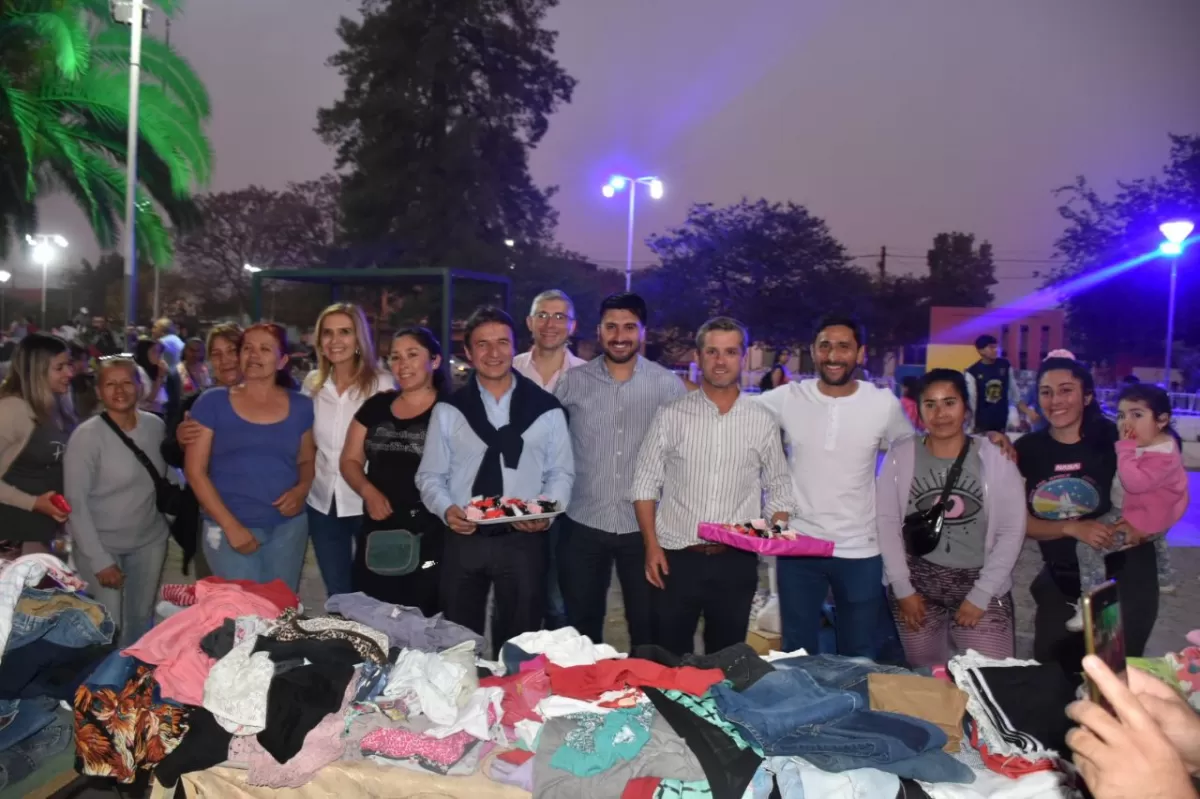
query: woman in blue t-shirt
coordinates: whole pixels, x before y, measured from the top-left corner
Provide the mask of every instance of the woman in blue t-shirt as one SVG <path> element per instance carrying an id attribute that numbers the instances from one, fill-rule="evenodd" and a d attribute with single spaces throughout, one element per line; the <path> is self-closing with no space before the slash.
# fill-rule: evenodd
<path id="1" fill-rule="evenodd" d="M 204 429 L 185 455 L 185 472 L 203 512 L 201 540 L 209 564 L 217 577 L 265 582 L 278 578 L 297 591 L 309 534 L 304 506 L 314 476 L 315 448 L 312 432 L 314 414 L 311 400 L 288 387 L 286 332 L 279 325 L 263 323 L 249 327 L 244 334 L 240 354 L 243 383 L 230 388 L 214 388 L 201 395 L 191 410 L 191 418 Z"/>

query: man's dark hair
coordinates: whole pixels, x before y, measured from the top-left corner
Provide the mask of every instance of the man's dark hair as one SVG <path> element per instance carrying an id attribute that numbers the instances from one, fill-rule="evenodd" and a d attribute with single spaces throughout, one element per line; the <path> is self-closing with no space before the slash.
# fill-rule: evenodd
<path id="1" fill-rule="evenodd" d="M 514 322 L 510 315 L 496 306 L 486 305 L 478 308 L 470 315 L 466 322 L 464 332 L 464 343 L 467 348 L 471 346 L 473 333 L 480 326 L 491 323 L 498 323 L 508 326 L 515 345 L 516 331 Z"/>
<path id="2" fill-rule="evenodd" d="M 819 337 L 820 333 L 828 328 L 838 326 L 850 328 L 857 347 L 861 349 L 865 344 L 865 330 L 860 322 L 855 317 L 847 315 L 832 314 L 821 318 L 814 329 L 813 337 L 814 341 Z"/>
<path id="3" fill-rule="evenodd" d="M 975 341 L 975 347 L 977 351 L 999 343 L 996 337 L 989 334 L 982 334 Z"/>
<path id="4" fill-rule="evenodd" d="M 644 327 L 647 322 L 647 307 L 645 301 L 640 295 L 630 292 L 622 292 L 612 294 L 604 298 L 600 304 L 599 313 L 601 319 L 607 310 L 621 310 L 628 311 L 634 314 Z"/>

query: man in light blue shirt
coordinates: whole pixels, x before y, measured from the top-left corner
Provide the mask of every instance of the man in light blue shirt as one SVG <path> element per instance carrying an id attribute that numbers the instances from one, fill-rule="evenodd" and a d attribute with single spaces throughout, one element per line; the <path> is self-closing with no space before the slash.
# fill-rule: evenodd
<path id="1" fill-rule="evenodd" d="M 598 643 L 603 640 L 607 598 L 615 561 L 632 648 L 652 642 L 651 584 L 645 578 L 645 550 L 629 494 L 640 447 L 659 407 L 688 392 L 680 377 L 640 355 L 647 314 L 646 302 L 637 294 L 620 293 L 602 300 L 597 335 L 604 355 L 562 375 L 554 392 L 568 413 L 578 478 L 573 489 L 569 518 L 564 519 L 558 547 L 558 570 L 569 624 Z"/>
<path id="2" fill-rule="evenodd" d="M 445 618 L 483 634 L 488 594 L 494 584 L 496 604 L 492 635 L 495 650 L 515 635 L 540 629 L 544 612 L 547 562 L 546 520 L 496 525 L 478 525 L 468 520 L 464 509 L 475 496 L 505 496 L 529 500 L 545 495 L 564 510 L 570 498 L 575 471 L 565 412 L 557 400 L 532 381 L 512 370 L 516 329 L 510 316 L 498 308 L 482 307 L 468 319 L 464 334 L 465 350 L 475 370 L 465 386 L 434 407 L 416 483 L 425 507 L 449 526 L 443 558 L 441 595 Z"/>

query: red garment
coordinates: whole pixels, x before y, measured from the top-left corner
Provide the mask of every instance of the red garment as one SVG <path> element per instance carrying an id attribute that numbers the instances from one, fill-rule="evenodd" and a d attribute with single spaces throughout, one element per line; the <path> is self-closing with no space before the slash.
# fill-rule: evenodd
<path id="1" fill-rule="evenodd" d="M 553 693 L 586 701 L 594 701 L 607 691 L 623 689 L 627 687 L 651 687 L 661 689 L 672 689 L 698 696 L 702 695 L 713 685 L 724 680 L 724 674 L 718 669 L 700 669 L 693 667 L 670 668 L 647 660 L 631 658 L 603 660 L 592 665 L 561 667 L 552 664 L 547 667 Z"/>
<path id="2" fill-rule="evenodd" d="M 623 792 L 620 799 L 654 799 L 656 793 L 661 782 L 661 778 L 653 777 L 640 777 L 631 779 L 627 782 Z"/>
<path id="3" fill-rule="evenodd" d="M 484 678 L 479 681 L 480 687 L 500 687 L 505 692 L 500 706 L 503 712 L 502 724 L 509 727 L 514 726 L 518 721 L 527 720 L 539 722 L 544 720 L 535 711 L 537 704 L 551 693 L 550 679 L 544 671 L 523 671 L 516 674 L 503 677 L 492 677 Z"/>
<path id="4" fill-rule="evenodd" d="M 994 772 L 1013 779 L 1017 779 L 1028 774 L 1044 771 L 1051 771 L 1056 770 L 1056 762 L 1052 759 L 1044 759 L 1033 761 L 1017 756 L 1005 756 L 992 754 L 985 744 L 980 743 L 978 737 L 978 729 L 976 724 L 972 719 L 971 726 L 971 743 L 980 753 L 985 766 Z"/>
<path id="5" fill-rule="evenodd" d="M 248 593 L 261 597 L 270 601 L 282 610 L 299 607 L 300 599 L 283 581 L 278 579 L 266 584 L 245 580 L 228 580 L 217 577 L 209 577 L 201 580 L 196 584 L 170 584 L 162 586 L 161 593 L 162 599 L 178 606 L 189 607 L 196 604 L 196 586 L 200 584 L 217 585 L 237 585 Z"/>
<path id="6" fill-rule="evenodd" d="M 533 758 L 535 753 L 530 751 L 518 749 L 513 749 L 501 752 L 497 755 L 497 759 L 502 760 L 518 767 Z"/>
<path id="7" fill-rule="evenodd" d="M 519 672 L 534 671 L 543 671 L 550 662 L 550 661 L 544 654 L 540 654 L 530 660 L 522 661 L 519 665 Z"/>

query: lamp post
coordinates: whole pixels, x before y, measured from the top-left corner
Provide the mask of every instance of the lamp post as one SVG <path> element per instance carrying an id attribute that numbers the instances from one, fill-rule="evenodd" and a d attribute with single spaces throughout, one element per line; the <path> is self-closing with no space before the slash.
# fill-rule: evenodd
<path id="1" fill-rule="evenodd" d="M 47 298 L 47 280 L 48 266 L 54 258 L 58 249 L 66 249 L 69 243 L 63 236 L 55 234 L 35 234 L 26 236 L 27 243 L 32 249 L 31 255 L 34 263 L 40 266 L 42 271 L 41 316 L 41 325 L 44 330 L 46 326 Z"/>
<path id="2" fill-rule="evenodd" d="M 0 270 L 0 334 L 6 329 L 5 309 L 7 285 L 9 281 L 12 277 L 11 273 L 5 270 Z"/>
<path id="3" fill-rule="evenodd" d="M 140 68 L 142 37 L 146 17 L 144 0 L 109 0 L 111 16 L 117 23 L 130 25 L 131 31 L 130 73 L 129 78 L 129 119 L 127 133 L 125 217 L 124 230 L 126 240 L 124 317 L 126 332 L 136 326 L 137 288 L 137 259 L 135 216 L 136 205 Z"/>
<path id="4" fill-rule="evenodd" d="M 276 295 L 274 283 L 270 288 L 271 298 L 271 302 L 270 317 L 273 322 L 275 318 Z M 244 270 L 252 275 L 259 272 L 263 271 L 261 267 L 258 267 L 248 263 L 245 263 L 243 267 Z"/>
<path id="5" fill-rule="evenodd" d="M 631 290 L 634 229 L 636 193 L 638 185 L 646 185 L 649 190 L 649 194 L 652 199 L 661 199 L 664 193 L 664 186 L 661 180 L 653 176 L 648 176 L 637 178 L 629 178 L 615 174 L 602 189 L 603 195 L 607 198 L 613 198 L 615 194 L 628 188 L 629 194 L 629 202 L 627 236 L 626 283 L 625 287 L 627 292 Z"/>
<path id="6" fill-rule="evenodd" d="M 1184 249 L 1186 241 L 1194 229 L 1194 223 L 1187 220 L 1173 220 L 1161 224 L 1158 228 L 1166 240 L 1159 247 L 1160 252 L 1170 258 L 1171 264 L 1168 305 L 1164 386 L 1169 393 L 1171 386 L 1171 368 L 1174 332 L 1178 260 Z"/>

